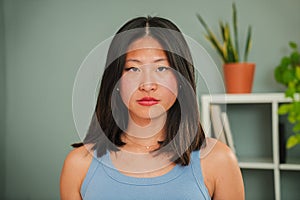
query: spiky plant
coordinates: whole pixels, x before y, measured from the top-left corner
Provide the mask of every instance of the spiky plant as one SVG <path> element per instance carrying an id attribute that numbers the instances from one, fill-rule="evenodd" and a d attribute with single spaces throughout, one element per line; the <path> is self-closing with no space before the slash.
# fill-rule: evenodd
<path id="1" fill-rule="evenodd" d="M 237 12 L 236 6 L 234 2 L 232 5 L 232 20 L 233 26 L 234 38 L 232 38 L 231 33 L 230 27 L 229 23 L 225 23 L 221 21 L 220 21 L 219 25 L 221 34 L 222 36 L 222 40 L 218 40 L 216 36 L 211 30 L 210 28 L 201 16 L 200 14 L 196 14 L 197 17 L 200 22 L 204 28 L 207 34 L 205 35 L 207 39 L 211 42 L 212 46 L 215 47 L 218 53 L 221 57 L 224 63 L 228 63 L 243 62 L 241 61 L 247 62 L 249 52 L 251 48 L 251 39 L 252 33 L 251 26 L 248 27 L 246 42 L 243 59 L 240 58 L 239 43 L 238 35 Z"/>

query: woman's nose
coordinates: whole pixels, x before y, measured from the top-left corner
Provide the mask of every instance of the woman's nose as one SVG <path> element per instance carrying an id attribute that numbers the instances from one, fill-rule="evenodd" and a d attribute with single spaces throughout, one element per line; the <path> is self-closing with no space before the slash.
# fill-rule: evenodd
<path id="1" fill-rule="evenodd" d="M 157 81 L 156 81 L 154 76 L 151 72 L 149 73 L 150 72 L 146 73 L 148 72 L 144 73 L 142 77 L 141 77 L 142 79 L 140 83 L 139 88 L 141 90 L 143 90 L 147 92 L 156 90 L 157 88 Z"/>
<path id="2" fill-rule="evenodd" d="M 139 90 L 145 91 L 147 92 L 151 91 L 155 91 L 157 88 L 157 83 L 151 82 L 144 82 L 139 85 Z"/>

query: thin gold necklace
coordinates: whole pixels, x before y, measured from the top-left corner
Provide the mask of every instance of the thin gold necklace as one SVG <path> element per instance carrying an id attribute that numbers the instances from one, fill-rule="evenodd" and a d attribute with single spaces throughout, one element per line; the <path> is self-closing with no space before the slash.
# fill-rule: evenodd
<path id="1" fill-rule="evenodd" d="M 157 144 L 151 145 L 142 145 L 138 143 L 135 142 L 128 137 L 126 133 L 124 135 L 126 139 L 127 140 L 136 145 L 147 149 L 148 150 L 152 150 L 154 146 L 155 147 L 159 147 L 161 142 L 162 141 L 157 141 Z"/>

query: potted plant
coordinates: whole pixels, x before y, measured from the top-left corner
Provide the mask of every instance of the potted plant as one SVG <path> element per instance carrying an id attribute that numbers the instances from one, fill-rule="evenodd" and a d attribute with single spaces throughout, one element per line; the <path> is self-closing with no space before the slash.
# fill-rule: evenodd
<path id="1" fill-rule="evenodd" d="M 286 97 L 291 99 L 291 103 L 281 104 L 278 110 L 280 115 L 287 115 L 289 121 L 293 126 L 293 133 L 288 139 L 286 145 L 288 149 L 293 147 L 300 143 L 300 85 L 300 53 L 298 49 L 297 44 L 293 42 L 290 42 L 289 45 L 292 50 L 291 54 L 288 56 L 284 56 L 281 60 L 280 64 L 276 67 L 274 73 L 276 81 L 286 86 L 285 95 Z"/>
<path id="2" fill-rule="evenodd" d="M 200 14 L 196 14 L 198 19 L 204 28 L 207 34 L 206 37 L 216 49 L 218 53 L 221 57 L 223 62 L 223 68 L 225 84 L 227 93 L 250 93 L 252 89 L 253 80 L 255 68 L 255 64 L 247 62 L 248 56 L 251 46 L 251 32 L 252 34 L 251 26 L 248 27 L 248 32 L 247 32 L 245 48 L 244 52 L 243 59 L 241 58 L 238 34 L 237 11 L 235 3 L 232 3 L 232 11 L 233 29 L 234 37 L 232 37 L 229 23 L 223 23 L 221 20 L 219 24 L 222 40 L 218 40 L 214 33 L 211 30 Z"/>

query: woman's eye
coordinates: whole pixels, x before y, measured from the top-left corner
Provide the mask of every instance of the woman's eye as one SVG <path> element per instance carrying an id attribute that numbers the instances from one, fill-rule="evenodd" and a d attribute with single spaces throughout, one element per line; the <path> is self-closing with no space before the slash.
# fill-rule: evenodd
<path id="1" fill-rule="evenodd" d="M 125 71 L 137 72 L 140 71 L 139 68 L 135 67 L 127 67 L 129 68 L 125 68 Z"/>
<path id="2" fill-rule="evenodd" d="M 159 67 L 158 67 L 156 71 L 161 72 L 162 72 L 167 70 L 171 67 L 161 66 Z"/>

